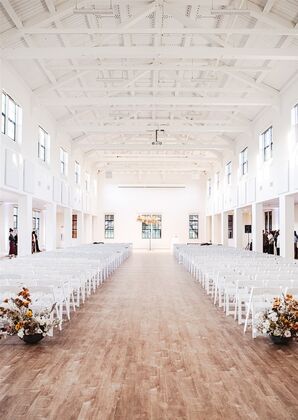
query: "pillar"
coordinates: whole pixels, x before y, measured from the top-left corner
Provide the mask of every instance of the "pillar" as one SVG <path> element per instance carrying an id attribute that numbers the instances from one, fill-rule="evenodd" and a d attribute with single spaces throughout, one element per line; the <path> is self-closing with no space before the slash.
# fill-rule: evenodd
<path id="1" fill-rule="evenodd" d="M 221 215 L 221 241 L 222 245 L 227 246 L 228 246 L 228 215 L 226 212 L 222 212 Z"/>
<path id="2" fill-rule="evenodd" d="M 212 244 L 215 244 L 216 242 L 216 230 L 215 232 L 216 225 L 215 227 L 216 221 L 216 216 L 213 214 L 211 217 L 211 240 Z"/>
<path id="3" fill-rule="evenodd" d="M 84 239 L 85 237 L 85 243 L 91 243 L 92 241 L 92 215 L 88 214 L 85 214 L 84 228 L 85 232 Z"/>
<path id="4" fill-rule="evenodd" d="M 287 258 L 294 258 L 294 236 L 295 216 L 294 205 L 295 205 L 293 196 L 279 196 L 280 220 L 280 255 Z"/>
<path id="5" fill-rule="evenodd" d="M 45 228 L 44 230 L 45 234 L 45 247 L 46 251 L 48 251 L 56 249 L 57 221 L 57 207 L 55 203 L 48 203 L 44 212 L 44 216 Z"/>
<path id="6" fill-rule="evenodd" d="M 243 248 L 243 234 L 244 230 L 243 219 L 242 209 L 238 208 L 237 207 L 234 211 L 234 246 L 237 248 Z"/>
<path id="7" fill-rule="evenodd" d="M 12 208 L 10 204 L 4 203 L 0 205 L 0 227 L 1 225 L 0 234 L 0 255 L 7 255 L 9 250 L 8 238 L 9 236 L 9 228 L 13 226 L 11 225 L 10 224 L 9 215 L 12 210 Z"/>
<path id="8" fill-rule="evenodd" d="M 70 247 L 72 244 L 72 211 L 70 208 L 66 207 L 64 208 L 63 209 L 63 222 L 64 230 L 63 247 Z"/>
<path id="9" fill-rule="evenodd" d="M 99 223 L 98 216 L 93 216 L 92 219 L 92 242 L 97 241 L 99 241 Z"/>
<path id="10" fill-rule="evenodd" d="M 82 244 L 85 243 L 85 234 L 84 217 L 84 213 L 82 212 L 78 212 L 78 218 L 77 222 L 78 232 L 78 242 Z"/>
<path id="11" fill-rule="evenodd" d="M 23 256 L 32 254 L 32 196 L 29 195 L 19 196 L 18 203 L 18 255 Z"/>
<path id="12" fill-rule="evenodd" d="M 263 203 L 253 203 L 252 206 L 252 247 L 253 251 L 258 252 L 263 252 L 263 236 L 262 231 L 264 226 L 263 221 Z"/>

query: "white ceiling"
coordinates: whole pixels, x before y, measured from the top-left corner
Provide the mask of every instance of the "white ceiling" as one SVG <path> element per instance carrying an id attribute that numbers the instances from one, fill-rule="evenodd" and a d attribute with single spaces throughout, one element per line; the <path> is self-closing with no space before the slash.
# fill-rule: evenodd
<path id="1" fill-rule="evenodd" d="M 46 106 L 59 123 L 59 127 L 70 135 L 76 147 L 80 147 L 98 167 L 104 170 L 124 172 L 194 172 L 206 170 L 219 158 L 224 150 L 231 147 L 238 134 L 247 131 L 248 125 L 259 112 L 275 103 L 280 90 L 298 70 L 298 0 L 292 0 L 158 0 L 154 1 L 134 0 L 0 0 L 0 38 L 3 58 L 10 60 L 36 95 L 40 103 Z M 157 138 L 164 143 L 160 146 L 152 145 L 156 130 L 161 130 Z"/>

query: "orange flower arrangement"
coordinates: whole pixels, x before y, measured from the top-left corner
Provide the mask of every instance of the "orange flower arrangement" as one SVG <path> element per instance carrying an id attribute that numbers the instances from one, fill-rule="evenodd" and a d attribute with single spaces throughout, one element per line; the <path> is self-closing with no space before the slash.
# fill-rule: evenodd
<path id="1" fill-rule="evenodd" d="M 15 298 L 7 298 L 3 300 L 3 306 L 0 306 L 0 318 L 1 322 L 0 331 L 0 338 L 4 336 L 17 334 L 21 339 L 26 335 L 30 335 L 41 334 L 42 336 L 51 335 L 53 327 L 59 325 L 60 321 L 53 318 L 52 313 L 55 307 L 55 303 L 51 309 L 45 309 L 39 312 L 34 312 L 30 307 L 31 303 L 32 303 L 29 290 L 23 286 L 23 289 L 19 292 Z"/>
<path id="2" fill-rule="evenodd" d="M 266 334 L 270 336 L 290 338 L 298 338 L 298 301 L 290 294 L 281 297 L 275 297 L 272 304 L 272 308 L 267 309 L 263 312 L 258 315 L 259 320 L 257 328 L 261 333 Z"/>

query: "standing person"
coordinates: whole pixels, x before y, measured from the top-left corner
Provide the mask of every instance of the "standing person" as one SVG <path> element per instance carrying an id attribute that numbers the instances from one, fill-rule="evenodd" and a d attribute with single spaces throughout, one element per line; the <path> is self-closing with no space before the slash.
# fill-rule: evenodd
<path id="1" fill-rule="evenodd" d="M 9 231 L 9 257 L 10 259 L 14 256 L 15 258 L 17 254 L 17 245 L 15 240 L 15 236 L 13 234 L 13 229 L 10 228 Z"/>
<path id="2" fill-rule="evenodd" d="M 268 239 L 268 233 L 267 231 L 263 231 L 263 251 L 264 253 L 268 253 L 268 248 L 269 244 Z"/>
<path id="3" fill-rule="evenodd" d="M 278 257 L 280 254 L 280 236 L 279 229 L 276 233 L 276 250 Z"/>
<path id="4" fill-rule="evenodd" d="M 270 254 L 274 254 L 274 237 L 272 233 L 272 231 L 270 231 L 268 235 L 268 253 Z"/>
<path id="5" fill-rule="evenodd" d="M 14 229 L 14 238 L 16 249 L 16 256 L 18 253 L 18 236 L 17 229 Z"/>
<path id="6" fill-rule="evenodd" d="M 39 248 L 38 237 L 36 231 L 33 231 L 33 234 L 35 238 L 35 252 L 41 252 Z"/>
<path id="7" fill-rule="evenodd" d="M 298 247 L 297 249 L 298 241 L 298 236 L 295 230 L 294 232 L 294 258 L 297 259 L 298 259 Z"/>
<path id="8" fill-rule="evenodd" d="M 32 231 L 32 254 L 36 252 L 36 246 L 35 233 L 36 232 Z"/>

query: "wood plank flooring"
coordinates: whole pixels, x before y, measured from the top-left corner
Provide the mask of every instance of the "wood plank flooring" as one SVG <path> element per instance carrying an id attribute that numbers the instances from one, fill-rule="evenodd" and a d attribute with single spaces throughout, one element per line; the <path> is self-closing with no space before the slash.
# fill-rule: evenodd
<path id="1" fill-rule="evenodd" d="M 129 420 L 142 419 L 194 419 L 198 420 L 229 419 L 298 419 L 298 379 L 297 344 L 293 343 L 290 347 L 275 346 L 263 337 L 252 340 L 249 334 L 243 337 L 242 328 L 213 305 L 200 287 L 168 253 L 134 253 L 114 275 L 72 318 L 60 334 L 57 330 L 54 339 L 47 338 L 38 345 L 30 347 L 15 337 L 0 341 L 0 419 L 62 419 L 98 420 L 113 419 Z"/>

